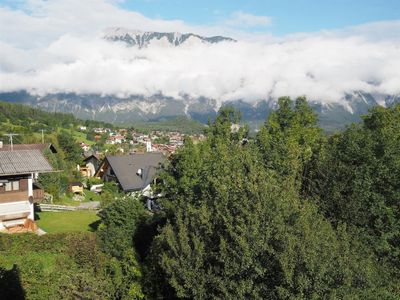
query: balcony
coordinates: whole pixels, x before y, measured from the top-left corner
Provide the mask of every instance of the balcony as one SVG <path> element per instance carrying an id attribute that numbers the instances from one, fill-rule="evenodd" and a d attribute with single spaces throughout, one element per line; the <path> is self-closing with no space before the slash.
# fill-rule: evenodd
<path id="1" fill-rule="evenodd" d="M 0 196 L 0 203 L 14 202 L 23 201 L 27 201 L 28 199 L 28 191 L 26 190 L 24 191 L 16 191 L 1 193 Z"/>
<path id="2" fill-rule="evenodd" d="M 33 202 L 36 203 L 41 202 L 39 201 L 43 200 L 44 196 L 44 190 L 35 186 L 34 185 L 33 194 Z"/>

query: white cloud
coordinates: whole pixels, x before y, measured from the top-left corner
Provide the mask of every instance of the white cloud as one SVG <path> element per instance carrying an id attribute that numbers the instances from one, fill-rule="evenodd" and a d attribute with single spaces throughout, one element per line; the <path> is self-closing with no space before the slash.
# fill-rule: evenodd
<path id="1" fill-rule="evenodd" d="M 260 16 L 247 13 L 241 11 L 237 11 L 233 13 L 229 19 L 225 21 L 225 24 L 230 26 L 237 27 L 253 27 L 266 26 L 271 24 L 271 18 L 266 16 Z"/>
<path id="2" fill-rule="evenodd" d="M 269 35 L 253 35 L 251 39 L 234 43 L 184 45 L 180 47 L 163 47 L 157 44 L 142 50 L 103 40 L 100 33 L 106 27 L 117 26 L 146 30 L 195 32 L 203 34 L 229 32 L 227 28 L 193 27 L 179 21 L 151 20 L 137 13 L 124 11 L 108 1 L 96 0 L 64 0 L 42 1 L 37 0 L 29 2 L 25 10 L 16 11 L 0 7 L 0 27 L 8 30 L 2 30 L 0 40 L 0 91 L 13 91 L 23 89 L 39 94 L 62 92 L 89 93 L 124 96 L 140 94 L 150 96 L 158 93 L 178 98 L 185 94 L 194 97 L 203 96 L 215 99 L 219 102 L 240 99 L 252 101 L 285 95 L 293 96 L 305 95 L 312 99 L 325 103 L 342 102 L 345 93 L 360 90 L 373 93 L 400 94 L 400 37 L 391 32 L 400 32 L 400 21 L 371 24 L 341 30 L 299 34 L 280 38 Z M 244 32 L 234 32 L 238 37 Z"/>

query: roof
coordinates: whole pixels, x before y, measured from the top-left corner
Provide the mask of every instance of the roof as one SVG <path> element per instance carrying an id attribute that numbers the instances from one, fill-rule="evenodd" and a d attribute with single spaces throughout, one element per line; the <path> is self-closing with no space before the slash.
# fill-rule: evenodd
<path id="1" fill-rule="evenodd" d="M 57 151 L 54 146 L 50 143 L 46 143 L 44 144 L 14 144 L 13 146 L 13 150 L 38 150 L 42 152 L 42 154 L 45 150 L 49 149 L 53 153 L 57 153 Z M 5 144 L 4 143 L 1 149 L 0 147 L 0 151 L 11 151 L 11 145 Z"/>
<path id="2" fill-rule="evenodd" d="M 90 155 L 85 158 L 84 157 L 84 161 L 87 161 L 93 158 L 98 161 L 100 160 L 99 156 L 95 154 L 92 154 Z"/>
<path id="3" fill-rule="evenodd" d="M 15 150 L 13 151 L 0 151 L 0 175 L 12 175 L 34 173 L 38 173 L 49 172 L 53 171 L 53 169 L 42 153 L 38 150 Z"/>
<path id="4" fill-rule="evenodd" d="M 117 179 L 124 191 L 130 191 L 141 190 L 151 183 L 154 177 L 159 171 L 162 164 L 166 159 L 162 153 L 146 153 L 142 154 L 136 154 L 121 156 L 107 156 L 106 159 L 114 172 Z M 142 168 L 142 174 L 138 176 L 137 171 Z"/>

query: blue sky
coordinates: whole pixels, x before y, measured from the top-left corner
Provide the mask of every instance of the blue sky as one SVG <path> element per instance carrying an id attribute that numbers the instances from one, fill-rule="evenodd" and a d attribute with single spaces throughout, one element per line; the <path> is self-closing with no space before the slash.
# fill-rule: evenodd
<path id="1" fill-rule="evenodd" d="M 204 0 L 200 1 L 188 0 L 81 0 L 83 5 L 87 7 L 91 6 L 95 12 L 99 2 L 107 2 L 125 12 L 136 12 L 150 19 L 169 20 L 177 20 L 182 21 L 187 25 L 215 27 L 225 26 L 247 32 L 270 33 L 274 35 L 283 35 L 301 32 L 312 32 L 324 30 L 338 29 L 367 23 L 383 21 L 400 20 L 400 0 Z M 76 4 L 76 0 L 0 0 L 0 6 L 18 9 L 34 6 L 38 7 L 56 5 L 56 3 L 73 8 Z M 24 11 L 29 15 L 29 9 Z"/>
<path id="2" fill-rule="evenodd" d="M 177 0 L 126 0 L 119 5 L 125 9 L 137 11 L 150 18 L 179 19 L 193 25 L 212 25 L 230 17 L 233 13 L 239 11 L 250 14 L 271 17 L 271 24 L 265 26 L 254 26 L 245 30 L 273 32 L 271 33 L 279 35 L 298 32 L 305 32 L 346 27 L 371 22 L 400 19 L 400 0 L 207 0 L 199 1 Z"/>

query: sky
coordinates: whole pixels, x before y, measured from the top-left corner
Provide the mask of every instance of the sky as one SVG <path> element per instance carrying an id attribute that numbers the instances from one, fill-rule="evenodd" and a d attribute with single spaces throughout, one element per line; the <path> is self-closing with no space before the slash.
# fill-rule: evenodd
<path id="1" fill-rule="evenodd" d="M 133 95 L 151 96 L 159 93 L 184 101 L 202 96 L 214 99 L 219 103 L 234 100 L 255 101 L 282 96 L 306 96 L 310 99 L 326 104 L 334 102 L 346 105 L 345 94 L 360 91 L 381 95 L 400 93 L 400 1 L 384 0 L 338 0 L 322 1 L 300 0 L 261 1 L 223 0 L 188 1 L 180 0 L 135 0 L 131 1 L 111 0 L 0 0 L 0 92 L 26 90 L 32 94 L 41 95 L 64 92 L 68 93 L 112 95 L 123 98 Z M 206 36 L 221 35 L 236 38 L 237 43 L 224 42 L 212 45 L 200 43 L 191 43 L 178 47 L 156 44 L 140 49 L 104 40 L 104 30 L 111 27 L 120 27 L 136 30 L 170 32 L 194 33 Z"/>
<path id="2" fill-rule="evenodd" d="M 302 32 L 318 31 L 324 29 L 332 29 L 346 27 L 371 22 L 400 19 L 400 5 L 398 0 L 327 0 L 323 1 L 313 0 L 205 0 L 201 1 L 175 0 L 134 0 L 122 2 L 120 6 L 126 9 L 138 11 L 149 18 L 179 19 L 191 24 L 202 25 L 206 24 L 210 25 L 221 23 L 235 15 L 235 13 L 240 12 L 255 16 L 265 17 L 271 20 L 266 25 L 261 21 L 259 25 L 249 26 L 242 26 L 248 31 L 266 31 L 278 35 Z"/>

